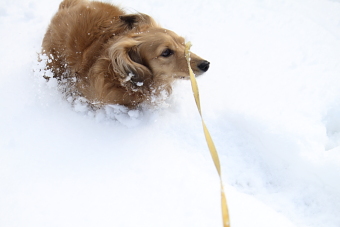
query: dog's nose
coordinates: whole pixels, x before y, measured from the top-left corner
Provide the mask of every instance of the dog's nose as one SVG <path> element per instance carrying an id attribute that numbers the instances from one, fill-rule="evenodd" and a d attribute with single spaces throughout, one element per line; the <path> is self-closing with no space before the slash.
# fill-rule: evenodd
<path id="1" fill-rule="evenodd" d="M 206 72 L 209 68 L 210 62 L 206 61 L 207 60 L 203 60 L 203 61 L 199 63 L 198 68 L 203 71 Z"/>

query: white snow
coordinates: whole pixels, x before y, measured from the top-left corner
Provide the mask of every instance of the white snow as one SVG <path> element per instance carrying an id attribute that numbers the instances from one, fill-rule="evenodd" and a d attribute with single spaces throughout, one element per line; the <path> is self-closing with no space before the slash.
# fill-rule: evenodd
<path id="1" fill-rule="evenodd" d="M 211 62 L 210 70 L 198 79 L 203 114 L 220 156 L 232 227 L 264 226 L 287 227 L 340 227 L 340 221 L 340 22 L 340 0 L 239 0 L 157 1 L 120 0 L 115 2 L 131 12 L 139 11 L 151 15 L 166 28 L 181 34 L 193 43 L 191 50 Z M 29 226 L 106 226 L 129 227 L 189 226 L 202 227 L 221 226 L 219 180 L 207 148 L 192 94 L 189 81 L 178 81 L 171 97 L 157 108 L 130 111 L 123 107 L 109 106 L 99 110 L 90 110 L 81 99 L 71 105 L 57 90 L 56 81 L 43 79 L 42 64 L 36 61 L 43 36 L 51 18 L 58 8 L 59 1 L 17 0 L 2 0 L 0 4 L 0 107 L 0 227 Z"/>
<path id="2" fill-rule="evenodd" d="M 129 73 L 127 77 L 125 78 L 124 82 L 130 81 L 133 76 L 134 78 L 134 74 L 133 73 Z"/>
<path id="3" fill-rule="evenodd" d="M 143 86 L 144 83 L 142 82 L 137 82 L 136 85 L 139 86 Z"/>

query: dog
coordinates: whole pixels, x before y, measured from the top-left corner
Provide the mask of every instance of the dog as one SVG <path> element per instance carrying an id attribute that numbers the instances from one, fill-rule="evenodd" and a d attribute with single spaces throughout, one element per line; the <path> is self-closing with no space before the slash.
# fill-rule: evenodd
<path id="1" fill-rule="evenodd" d="M 53 77 L 60 81 L 70 80 L 68 86 L 72 86 L 72 94 L 78 94 L 87 99 L 90 103 L 102 105 L 109 104 L 119 104 L 134 109 L 143 103 L 152 103 L 155 97 L 166 94 L 167 96 L 171 94 L 173 81 L 177 79 L 189 79 L 189 73 L 188 64 L 185 57 L 185 40 L 172 31 L 162 28 L 149 16 L 143 13 L 127 14 L 120 8 L 111 4 L 102 2 L 81 0 L 65 0 L 59 4 L 59 9 L 52 19 L 42 42 L 42 53 L 48 57 L 46 68 L 53 73 Z M 197 77 L 209 69 L 210 63 L 191 52 L 190 66 Z"/>

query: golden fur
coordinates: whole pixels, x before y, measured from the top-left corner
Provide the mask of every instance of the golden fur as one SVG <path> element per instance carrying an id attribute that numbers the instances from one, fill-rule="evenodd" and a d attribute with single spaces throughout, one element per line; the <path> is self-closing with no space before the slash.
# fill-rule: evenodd
<path id="1" fill-rule="evenodd" d="M 143 14 L 126 14 L 122 9 L 107 3 L 82 0 L 64 0 L 60 5 L 58 11 L 51 21 L 42 43 L 43 52 L 49 58 L 47 66 L 58 80 L 70 78 L 75 78 L 73 86 L 75 92 L 86 98 L 92 103 L 124 105 L 128 107 L 134 107 L 144 102 L 151 102 L 153 96 L 157 96 L 164 91 L 170 95 L 172 83 L 176 78 L 189 78 L 187 62 L 184 56 L 185 40 L 173 32 L 160 27 L 150 16 Z M 209 62 L 204 60 L 192 53 L 190 64 L 195 74 L 199 75 L 208 70 Z"/>

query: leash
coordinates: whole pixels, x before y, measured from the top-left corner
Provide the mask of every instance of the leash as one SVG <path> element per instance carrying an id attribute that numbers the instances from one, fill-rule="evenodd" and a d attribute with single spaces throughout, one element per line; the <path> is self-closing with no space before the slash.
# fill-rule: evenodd
<path id="1" fill-rule="evenodd" d="M 198 110 L 201 117 L 203 129 L 206 140 L 209 150 L 217 171 L 220 179 L 221 193 L 221 203 L 222 215 L 223 227 L 230 227 L 230 223 L 228 207 L 226 201 L 226 196 L 225 196 L 223 184 L 221 174 L 221 168 L 219 159 L 217 151 L 207 127 L 206 126 L 202 116 L 200 101 L 199 96 L 199 92 L 197 82 L 195 78 L 195 76 L 191 68 L 190 63 L 190 47 L 192 46 L 191 42 L 187 42 L 186 45 L 185 51 L 185 55 L 188 65 L 192 89 L 196 104 Z"/>

